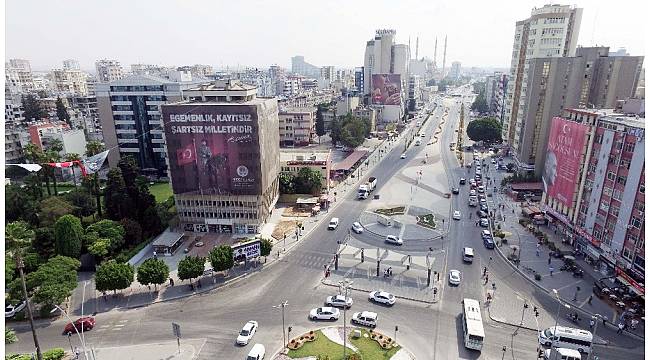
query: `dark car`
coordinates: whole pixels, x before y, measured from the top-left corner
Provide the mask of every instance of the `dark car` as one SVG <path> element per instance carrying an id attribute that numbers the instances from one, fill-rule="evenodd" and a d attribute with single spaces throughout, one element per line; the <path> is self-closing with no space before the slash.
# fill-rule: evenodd
<path id="1" fill-rule="evenodd" d="M 484 212 L 487 212 L 488 210 L 488 209 L 487 205 L 483 204 L 480 205 L 480 210 Z"/>
<path id="2" fill-rule="evenodd" d="M 65 327 L 63 333 L 67 335 L 70 334 L 76 333 L 77 331 L 81 332 L 83 327 L 83 331 L 87 331 L 92 329 L 95 325 L 95 318 L 89 316 L 87 317 L 80 318 L 74 321 L 74 327 L 72 323 L 68 323 Z M 76 326 L 76 331 L 75 329 Z"/>
<path id="3" fill-rule="evenodd" d="M 453 189 L 452 187 L 452 193 L 455 194 L 459 194 L 459 189 L 454 187 Z"/>
<path id="4" fill-rule="evenodd" d="M 495 244 L 493 239 L 490 237 L 485 237 L 484 239 L 483 237 L 484 246 L 488 249 L 493 249 L 495 248 Z"/>
<path id="5" fill-rule="evenodd" d="M 477 215 L 481 218 L 486 218 L 488 217 L 488 213 L 484 211 L 480 210 L 477 210 Z"/>
<path id="6" fill-rule="evenodd" d="M 465 185 L 466 183 L 466 179 L 464 178 L 460 178 L 460 185 Z"/>

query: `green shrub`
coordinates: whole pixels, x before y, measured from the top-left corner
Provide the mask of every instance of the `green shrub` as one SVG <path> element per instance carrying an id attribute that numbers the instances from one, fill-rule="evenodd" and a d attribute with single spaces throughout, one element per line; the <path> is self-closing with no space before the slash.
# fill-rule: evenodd
<path id="1" fill-rule="evenodd" d="M 554 242 L 550 242 L 549 240 L 548 245 L 548 246 L 551 251 L 555 251 L 557 248 Z"/>
<path id="2" fill-rule="evenodd" d="M 534 280 L 540 281 L 541 279 L 541 275 L 537 273 L 536 273 L 534 277 L 536 279 Z"/>
<path id="3" fill-rule="evenodd" d="M 5 356 L 5 360 L 32 360 L 32 359 L 31 355 L 27 354 L 8 354 L 6 355 Z"/>
<path id="4" fill-rule="evenodd" d="M 5 327 L 5 344 L 10 344 L 15 342 L 18 340 L 17 338 L 14 330 L 9 328 Z"/>
<path id="5" fill-rule="evenodd" d="M 43 355 L 43 359 L 46 360 L 58 360 L 62 359 L 65 355 L 65 352 L 63 348 L 55 348 L 44 352 Z"/>

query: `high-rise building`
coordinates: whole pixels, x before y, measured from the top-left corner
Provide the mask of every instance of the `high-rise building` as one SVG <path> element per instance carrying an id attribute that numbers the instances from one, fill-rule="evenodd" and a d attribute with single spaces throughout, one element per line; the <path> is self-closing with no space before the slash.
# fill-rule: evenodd
<path id="1" fill-rule="evenodd" d="M 416 75 L 410 75 L 408 83 L 408 89 L 407 106 L 409 112 L 413 112 L 417 111 L 419 103 L 422 101 L 421 88 L 422 85 L 420 76 Z"/>
<path id="2" fill-rule="evenodd" d="M 364 89 L 364 67 L 358 67 L 356 68 L 355 69 L 355 74 L 354 82 L 356 90 L 360 93 L 363 93 Z"/>
<path id="3" fill-rule="evenodd" d="M 279 133 L 281 146 L 291 147 L 298 146 L 304 146 L 309 145 L 315 135 L 315 116 L 316 108 L 305 107 L 303 108 L 281 108 L 278 115 L 279 121 Z"/>
<path id="4" fill-rule="evenodd" d="M 582 250 L 586 256 L 592 259 L 602 273 L 623 276 L 635 287 L 644 281 L 645 259 L 644 247 L 645 207 L 645 120 L 642 116 L 617 113 L 610 109 L 565 109 L 562 117 L 554 117 L 552 135 L 549 140 L 549 150 L 552 154 L 546 164 L 543 177 L 545 190 L 542 200 L 547 215 L 557 228 L 558 233 L 563 234 L 575 248 Z"/>
<path id="5" fill-rule="evenodd" d="M 279 154 L 278 107 L 276 99 L 256 97 L 256 87 L 236 81 L 226 80 L 203 85 L 184 91 L 184 101 L 162 106 L 170 176 L 178 216 L 185 231 L 199 232 L 249 234 L 257 233 L 270 215 L 279 195 Z"/>
<path id="6" fill-rule="evenodd" d="M 108 161 L 111 167 L 116 166 L 121 155 L 130 155 L 135 158 L 141 170 L 148 175 L 166 177 L 167 171 L 165 141 L 160 110 L 162 104 L 182 100 L 182 90 L 198 85 L 193 81 L 180 81 L 168 79 L 152 75 L 133 75 L 107 83 L 96 84 L 97 109 L 105 143 L 107 149 L 119 148 L 109 152 Z"/>
<path id="7" fill-rule="evenodd" d="M 608 58 L 608 47 L 596 47 L 594 48 L 578 48 L 575 57 L 551 57 L 530 59 L 526 81 L 527 87 L 521 94 L 520 104 L 523 109 L 522 116 L 518 117 L 521 123 L 516 126 L 511 146 L 518 169 L 528 171 L 534 171 L 536 175 L 540 174 L 546 160 L 548 137 L 552 118 L 560 115 L 563 108 L 588 107 L 615 108 L 618 100 L 623 100 L 633 96 L 637 85 L 643 57 L 623 56 Z"/>
<path id="8" fill-rule="evenodd" d="M 530 87 L 528 83 L 528 70 L 531 59 L 543 57 L 574 57 L 582 15 L 582 9 L 566 5 L 553 4 L 533 9 L 529 18 L 516 23 L 508 85 L 505 118 L 503 125 L 503 140 L 512 146 L 516 146 L 515 134 L 523 124 L 525 113 L 525 93 Z"/>
<path id="9" fill-rule="evenodd" d="M 313 78 L 317 78 L 321 75 L 320 67 L 308 63 L 304 60 L 304 56 L 295 56 L 291 58 L 292 64 L 292 73 L 294 74 L 301 75 L 307 77 Z"/>
<path id="10" fill-rule="evenodd" d="M 373 74 L 387 74 L 391 73 L 393 61 L 393 51 L 394 39 L 396 34 L 396 30 L 377 30 L 374 39 L 367 42 L 366 45 L 364 60 L 364 79 L 366 80 L 364 84 L 364 94 L 368 95 L 370 94 L 372 85 L 370 80 Z"/>
<path id="11" fill-rule="evenodd" d="M 120 79 L 125 75 L 119 61 L 114 60 L 102 59 L 95 62 L 96 68 L 98 81 L 101 83 L 106 83 L 115 81 Z"/>
<path id="12" fill-rule="evenodd" d="M 409 71 L 410 55 L 410 50 L 408 45 L 402 44 L 394 44 L 392 52 L 392 62 L 390 74 L 391 73 L 400 75 L 402 80 L 406 82 L 408 78 Z"/>
<path id="13" fill-rule="evenodd" d="M 485 97 L 488 107 L 490 116 L 495 117 L 501 121 L 503 121 L 503 116 L 505 105 L 505 98 L 508 79 L 507 75 L 500 72 L 493 72 L 495 74 L 486 76 Z"/>
<path id="14" fill-rule="evenodd" d="M 63 61 L 63 69 L 70 70 L 80 70 L 80 66 L 78 61 L 74 59 L 68 59 Z"/>
<path id="15" fill-rule="evenodd" d="M 56 91 L 69 95 L 80 96 L 86 96 L 88 93 L 86 78 L 86 74 L 79 69 L 79 63 L 75 60 L 64 60 L 62 69 L 53 69 L 54 83 Z"/>
<path id="16" fill-rule="evenodd" d="M 450 71 L 448 75 L 451 79 L 456 80 L 460 78 L 461 74 L 461 63 L 457 61 L 453 61 L 451 65 Z"/>
<path id="17" fill-rule="evenodd" d="M 6 75 L 13 79 L 17 79 L 17 83 L 21 92 L 27 92 L 35 90 L 34 79 L 29 60 L 19 59 L 10 59 L 7 67 L 6 65 L 6 71 L 12 74 Z"/>

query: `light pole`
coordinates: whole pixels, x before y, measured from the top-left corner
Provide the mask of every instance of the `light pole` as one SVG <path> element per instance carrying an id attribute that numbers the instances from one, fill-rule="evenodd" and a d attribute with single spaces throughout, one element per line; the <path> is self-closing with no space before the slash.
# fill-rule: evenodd
<path id="1" fill-rule="evenodd" d="M 557 328 L 560 314 L 561 305 L 565 306 L 568 310 L 571 307 L 567 304 L 563 304 L 559 296 L 557 289 L 552 289 L 553 292 L 555 296 L 558 301 L 558 306 L 556 316 L 556 320 L 554 328 L 553 338 L 551 340 L 551 348 L 553 348 L 555 336 L 557 332 Z"/>
<path id="2" fill-rule="evenodd" d="M 278 305 L 272 307 L 275 308 L 281 308 L 282 314 L 282 322 L 283 342 L 283 347 L 286 347 L 287 345 L 286 337 L 285 332 L 285 313 L 284 309 L 287 305 L 288 307 L 288 303 L 285 299 L 285 301 Z"/>
<path id="3" fill-rule="evenodd" d="M 86 349 L 86 345 L 79 332 L 76 325 L 75 324 L 69 316 L 67 312 L 57 305 L 54 305 L 54 309 L 52 309 L 50 313 L 52 313 L 58 310 L 64 314 L 64 315 L 72 325 L 75 331 L 78 336 L 83 349 L 84 355 L 86 360 L 88 360 L 88 355 Z M 81 326 L 83 330 L 84 325 L 82 320 Z"/>
<path id="4" fill-rule="evenodd" d="M 595 320 L 594 330 L 592 336 L 593 334 L 593 339 L 588 358 L 588 360 L 591 360 L 593 357 L 593 343 L 595 340 L 596 336 L 596 332 L 598 325 L 598 320 L 604 321 L 604 320 L 603 316 L 597 313 L 591 318 Z"/>
<path id="5" fill-rule="evenodd" d="M 346 331 L 347 329 L 346 314 L 347 307 L 348 291 L 349 288 L 353 283 L 354 282 L 346 278 L 345 280 L 339 281 L 339 287 L 342 287 L 344 290 L 344 297 L 346 304 L 347 305 L 343 307 L 344 318 L 344 322 L 343 347 L 343 359 L 346 359 L 347 336 Z"/>
<path id="6" fill-rule="evenodd" d="M 89 280 L 85 280 L 83 284 L 82 296 L 81 311 L 81 318 L 85 317 L 84 316 L 84 311 L 85 293 L 85 289 L 89 282 Z M 84 328 L 82 325 L 81 330 L 81 336 L 83 341 L 85 342 L 84 332 Z"/>

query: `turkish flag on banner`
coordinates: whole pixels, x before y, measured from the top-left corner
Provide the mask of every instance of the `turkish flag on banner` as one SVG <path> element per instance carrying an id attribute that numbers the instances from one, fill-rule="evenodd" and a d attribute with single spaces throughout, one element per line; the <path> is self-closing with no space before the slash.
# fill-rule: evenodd
<path id="1" fill-rule="evenodd" d="M 193 162 L 196 160 L 196 156 L 195 149 L 193 145 L 194 144 L 188 144 L 186 147 L 179 149 L 176 150 L 178 164 L 182 166 Z"/>
<path id="2" fill-rule="evenodd" d="M 48 163 L 49 166 L 61 168 L 65 168 L 73 166 L 73 164 L 77 163 L 78 165 L 79 161 L 72 161 L 68 162 L 62 162 L 52 163 Z"/>

